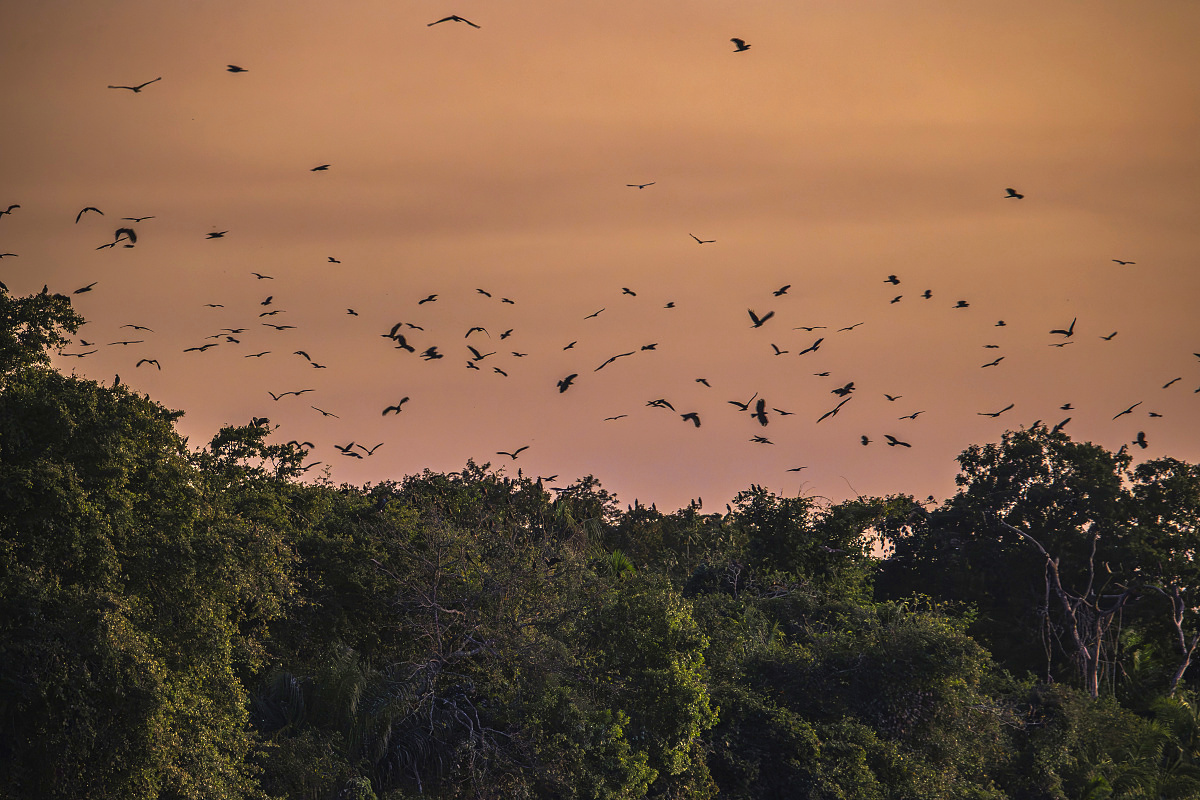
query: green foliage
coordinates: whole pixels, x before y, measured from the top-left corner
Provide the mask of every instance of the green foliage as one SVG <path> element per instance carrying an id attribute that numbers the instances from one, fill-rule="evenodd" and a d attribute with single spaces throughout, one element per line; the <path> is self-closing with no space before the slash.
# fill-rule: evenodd
<path id="1" fill-rule="evenodd" d="M 750 487 L 724 514 L 701 514 L 699 500 L 672 514 L 635 503 L 625 511 L 590 475 L 550 495 L 539 482 L 469 462 L 463 470 L 359 487 L 300 483 L 303 449 L 272 443 L 270 423 L 221 429 L 206 448 L 190 450 L 173 428 L 179 415 L 123 388 L 69 378 L 46 368 L 46 352 L 80 324 L 66 298 L 43 294 L 0 302 L 0 796 L 64 798 L 487 798 L 615 800 L 646 798 L 1046 799 L 1200 797 L 1200 730 L 1193 659 L 1198 645 L 1200 466 L 1163 458 L 1131 468 L 1129 457 L 1037 427 L 963 452 L 958 494 L 933 510 L 900 496 L 825 504 Z M 1078 638 L 1090 630 L 1100 684 L 1080 681 Z"/>

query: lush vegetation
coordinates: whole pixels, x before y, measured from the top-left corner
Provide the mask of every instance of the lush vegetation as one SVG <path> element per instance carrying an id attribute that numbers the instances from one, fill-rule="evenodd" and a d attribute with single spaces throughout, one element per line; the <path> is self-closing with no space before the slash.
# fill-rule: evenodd
<path id="1" fill-rule="evenodd" d="M 1200 466 L 1164 459 L 1140 463 L 1038 426 L 962 453 L 958 493 L 937 507 L 900 496 L 827 504 L 748 488 L 725 513 L 626 508 L 590 477 L 555 491 L 470 463 L 461 471 L 361 487 L 302 482 L 302 450 L 272 442 L 268 424 L 224 428 L 203 450 L 190 449 L 173 428 L 178 415 L 127 389 L 64 376 L 49 367 L 46 353 L 80 324 L 66 297 L 44 293 L 19 299 L 0 292 L 0 797 L 23 798 L 699 798 L 1200 798 L 1200 726 L 1196 688 Z"/>

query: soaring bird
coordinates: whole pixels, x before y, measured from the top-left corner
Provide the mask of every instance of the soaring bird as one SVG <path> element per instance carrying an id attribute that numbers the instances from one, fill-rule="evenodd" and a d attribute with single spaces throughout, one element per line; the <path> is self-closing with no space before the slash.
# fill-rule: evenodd
<path id="1" fill-rule="evenodd" d="M 1118 331 L 1114 331 L 1110 335 L 1098 337 L 1106 341 L 1110 341 L 1117 335 Z"/>
<path id="2" fill-rule="evenodd" d="M 427 26 L 433 26 L 447 21 L 465 23 L 474 28 L 478 29 L 482 27 L 458 15 L 450 15 L 434 22 L 428 23 Z"/>
<path id="3" fill-rule="evenodd" d="M 899 418 L 899 420 L 908 419 L 916 420 L 920 414 L 925 413 L 925 410 L 920 410 L 909 415 L 905 415 Z"/>
<path id="4" fill-rule="evenodd" d="M 966 308 L 970 306 L 969 302 L 962 300 L 958 300 L 952 308 Z"/>
<path id="5" fill-rule="evenodd" d="M 153 216 L 145 216 L 141 217 L 131 217 L 121 218 L 126 221 L 130 221 L 135 223 L 139 223 L 145 220 L 152 219 L 156 218 Z"/>
<path id="6" fill-rule="evenodd" d="M 735 44 L 735 52 L 743 52 L 748 50 L 751 46 L 741 39 L 736 37 L 729 40 Z"/>
<path id="7" fill-rule="evenodd" d="M 860 439 L 863 446 L 868 446 L 873 441 L 866 435 L 861 435 Z"/>
<path id="8" fill-rule="evenodd" d="M 606 309 L 601 307 L 601 309 L 585 317 L 584 320 L 585 320 L 597 317 Z"/>
<path id="9" fill-rule="evenodd" d="M 574 379 L 578 377 L 578 373 L 572 373 L 557 382 L 558 391 L 563 394 L 573 383 Z"/>
<path id="10" fill-rule="evenodd" d="M 893 436 L 885 433 L 885 437 L 888 441 L 887 442 L 888 446 L 894 446 L 911 447 L 911 444 L 900 440 Z"/>
<path id="11" fill-rule="evenodd" d="M 1025 195 L 1018 193 L 1014 188 L 1006 188 L 1006 199 L 1010 198 L 1017 199 L 1023 199 Z"/>
<path id="12" fill-rule="evenodd" d="M 6 214 L 11 215 L 13 210 L 22 207 L 18 204 L 12 204 L 4 210 L 0 210 L 0 217 Z"/>
<path id="13" fill-rule="evenodd" d="M 636 351 L 632 351 L 615 355 L 608 359 L 593 371 L 599 371 L 609 364 L 620 358 L 634 355 Z"/>
<path id="14" fill-rule="evenodd" d="M 75 222 L 77 224 L 85 213 L 91 211 L 103 215 L 103 212 L 97 208 L 89 206 L 84 208 L 78 212 Z"/>
<path id="15" fill-rule="evenodd" d="M 851 381 L 843 386 L 831 390 L 831 392 L 841 397 L 848 397 L 855 389 L 855 381 Z"/>
<path id="16" fill-rule="evenodd" d="M 846 327 L 840 328 L 837 332 L 851 331 L 865 323 L 863 322 L 859 322 Z"/>
<path id="17" fill-rule="evenodd" d="M 1163 389 L 1169 388 L 1169 387 L 1183 378 L 1179 377 L 1171 380 L 1162 386 Z"/>
<path id="18" fill-rule="evenodd" d="M 791 284 L 787 284 L 774 291 L 773 295 L 777 297 L 785 295 L 791 287 Z"/>
<path id="19" fill-rule="evenodd" d="M 369 456 L 373 455 L 374 451 L 378 449 L 383 444 L 382 442 L 370 448 L 367 448 L 359 443 L 354 445 L 359 448 Z"/>
<path id="20" fill-rule="evenodd" d="M 999 364 L 1006 357 L 1002 356 L 991 362 L 981 365 L 981 368 L 985 368 L 995 366 Z"/>
<path id="21" fill-rule="evenodd" d="M 894 285 L 899 285 L 900 281 L 897 276 L 893 274 L 888 276 L 884 281 L 886 283 L 890 283 Z"/>
<path id="22" fill-rule="evenodd" d="M 753 436 L 749 441 L 756 443 L 764 444 L 773 445 L 774 443 L 764 436 Z"/>
<path id="23" fill-rule="evenodd" d="M 210 232 L 206 234 L 206 238 L 211 239 L 215 239 L 222 238 L 228 233 L 228 229 L 224 231 L 218 231 Z"/>
<path id="24" fill-rule="evenodd" d="M 711 243 L 715 243 L 715 240 L 702 240 L 697 237 L 693 234 L 688 234 L 699 244 Z"/>
<path id="25" fill-rule="evenodd" d="M 229 64 L 231 65 L 227 65 L 227 71 L 233 73 L 241 73 L 249 71 L 244 68 L 237 65 Z"/>
<path id="26" fill-rule="evenodd" d="M 764 398 L 759 398 L 757 402 L 755 411 L 751 416 L 758 421 L 761 426 L 767 426 L 769 421 Z"/>
<path id="27" fill-rule="evenodd" d="M 998 417 L 1005 412 L 1015 407 L 1015 403 L 1010 403 L 1009 405 L 1002 409 L 996 412 L 977 412 L 977 415 L 993 417 L 994 418 Z"/>
<path id="28" fill-rule="evenodd" d="M 106 88 L 121 89 L 127 89 L 137 93 L 141 91 L 146 86 L 162 79 L 161 76 L 136 86 L 118 86 L 110 85 Z"/>
<path id="29" fill-rule="evenodd" d="M 89 284 L 74 291 L 73 294 L 80 294 L 92 291 L 93 287 L 99 282 L 94 282 Z"/>
<path id="30" fill-rule="evenodd" d="M 636 188 L 643 189 L 649 186 L 653 185 L 657 182 L 651 182 L 643 184 L 628 184 L 625 186 Z"/>
<path id="31" fill-rule="evenodd" d="M 326 171 L 330 168 L 331 164 L 322 164 L 324 165 L 319 165 L 311 169 L 310 171 Z"/>
<path id="32" fill-rule="evenodd" d="M 846 397 L 833 409 L 827 412 L 817 419 L 818 423 L 830 417 L 836 416 L 843 406 L 850 401 L 853 397 Z"/>
<path id="33" fill-rule="evenodd" d="M 769 311 L 760 318 L 752 309 L 746 309 L 752 321 L 752 328 L 759 328 L 776 314 L 774 311 Z"/>
<path id="34" fill-rule="evenodd" d="M 514 460 L 517 458 L 518 454 L 525 450 L 530 446 L 526 445 L 519 448 L 511 452 L 501 451 L 496 452 L 497 455 L 502 455 L 510 457 L 510 459 Z"/>
<path id="35" fill-rule="evenodd" d="M 636 296 L 636 292 L 626 287 L 622 287 L 622 295 Z"/>
<path id="36" fill-rule="evenodd" d="M 419 301 L 418 300 L 418 305 L 436 301 L 438 294 L 432 294 Z"/>
<path id="37" fill-rule="evenodd" d="M 1136 439 L 1132 442 L 1141 448 L 1146 449 L 1148 445 L 1145 435 L 1144 431 L 1139 431 L 1136 438 Z"/>
<path id="38" fill-rule="evenodd" d="M 697 412 L 689 412 L 681 415 L 682 420 L 687 421 L 691 421 L 694 425 L 697 428 L 701 426 L 700 418 Z"/>
<path id="39" fill-rule="evenodd" d="M 1116 259 L 1112 259 L 1112 261 L 1120 265 L 1133 265 L 1137 263 L 1132 261 L 1127 261 Z"/>
<path id="40" fill-rule="evenodd" d="M 820 345 L 824 341 L 824 337 L 822 337 L 817 339 L 814 343 L 807 348 L 801 351 L 799 351 L 798 355 L 803 355 L 807 353 L 814 352 L 819 349 Z"/>
<path id="41" fill-rule="evenodd" d="M 1072 417 L 1067 417 L 1067 418 L 1058 423 L 1051 429 L 1051 433 L 1054 434 L 1061 432 L 1066 425 L 1071 421 Z"/>
<path id="42" fill-rule="evenodd" d="M 1048 332 L 1052 334 L 1059 334 L 1069 338 L 1074 335 L 1074 329 L 1077 318 L 1073 318 L 1072 322 L 1067 329 L 1055 329 Z"/>
<path id="43" fill-rule="evenodd" d="M 339 416 L 331 412 L 322 409 L 315 406 L 309 406 L 320 413 L 325 417 L 332 417 L 336 419 L 340 419 Z"/>
<path id="44" fill-rule="evenodd" d="M 141 359 L 135 364 L 135 368 L 140 366 L 145 363 L 151 364 L 155 365 L 161 372 L 161 364 L 155 359 Z"/>
<path id="45" fill-rule="evenodd" d="M 1132 405 L 1125 410 L 1116 415 L 1111 419 L 1115 420 L 1122 416 L 1129 414 L 1133 411 L 1133 409 L 1142 404 L 1143 401 L 1139 401 L 1139 402 Z"/>

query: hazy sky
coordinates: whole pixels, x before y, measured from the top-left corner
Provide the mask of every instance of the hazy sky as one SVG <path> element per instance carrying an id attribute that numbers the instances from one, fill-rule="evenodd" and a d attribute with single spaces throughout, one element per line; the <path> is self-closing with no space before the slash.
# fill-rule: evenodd
<path id="1" fill-rule="evenodd" d="M 280 441 L 307 440 L 335 482 L 373 482 L 479 462 L 567 481 L 592 473 L 621 497 L 674 509 L 701 495 L 713 511 L 752 482 L 785 494 L 950 494 L 959 451 L 1039 420 L 1114 450 L 1145 432 L 1135 456 L 1200 460 L 1200 117 L 1200 4 L 1193 2 L 643 2 L 133 2 L 8 4 L 0 34 L 4 121 L 0 131 L 0 208 L 20 204 L 0 221 L 1 278 L 13 294 L 95 288 L 74 298 L 88 325 L 56 364 L 90 378 L 121 381 L 186 414 L 180 428 L 198 446 L 223 425 L 268 416 Z M 134 216 L 137 246 L 98 249 Z M 766 427 L 730 403 L 765 398 Z M 338 453 L 349 442 L 380 447 L 362 460 Z M 414 354 L 383 337 L 399 321 Z M 816 422 L 842 400 L 833 390 L 854 383 L 838 416 Z M 481 26 L 429 23 L 455 13 Z M 775 315 L 755 329 L 746 310 Z M 528 445 L 515 461 L 495 454 Z M 400 414 L 380 413 L 407 396 Z M 887 433 L 912 446 L 886 446 Z"/>

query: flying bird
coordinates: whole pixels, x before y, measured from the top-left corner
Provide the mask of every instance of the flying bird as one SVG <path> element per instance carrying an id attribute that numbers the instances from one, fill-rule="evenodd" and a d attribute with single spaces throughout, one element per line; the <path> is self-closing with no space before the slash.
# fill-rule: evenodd
<path id="1" fill-rule="evenodd" d="M 227 66 L 227 71 L 233 73 L 241 73 L 249 71 L 241 66 L 231 64 Z"/>
<path id="2" fill-rule="evenodd" d="M 735 44 L 735 52 L 743 52 L 748 50 L 751 46 L 741 39 L 736 37 L 729 40 Z"/>
<path id="3" fill-rule="evenodd" d="M 121 219 L 137 223 L 143 222 L 142 221 L 156 218 L 153 216 L 144 216 L 142 217 L 132 217 L 134 218 L 127 217 Z"/>
<path id="4" fill-rule="evenodd" d="M 1122 416 L 1132 413 L 1133 409 L 1142 404 L 1143 401 L 1139 401 L 1139 402 L 1132 405 L 1125 410 L 1116 415 L 1111 419 L 1115 420 Z"/>
<path id="5" fill-rule="evenodd" d="M 753 436 L 749 441 L 756 443 L 764 444 L 773 445 L 774 443 L 764 436 Z"/>
<path id="6" fill-rule="evenodd" d="M 888 441 L 887 442 L 888 446 L 898 446 L 907 447 L 911 448 L 911 444 L 900 440 L 893 436 L 885 433 L 885 437 Z"/>
<path id="7" fill-rule="evenodd" d="M 629 187 L 643 189 L 649 186 L 653 185 L 657 182 L 651 182 L 643 184 L 628 184 L 625 186 Z"/>
<path id="8" fill-rule="evenodd" d="M 606 309 L 601 307 L 601 309 L 585 317 L 584 320 L 594 318 L 596 317 Z"/>
<path id="9" fill-rule="evenodd" d="M 94 282 L 89 284 L 74 291 L 73 294 L 80 294 L 92 291 L 93 287 L 99 282 Z"/>
<path id="10" fill-rule="evenodd" d="M 1148 443 L 1145 437 L 1144 431 L 1139 431 L 1136 438 L 1132 443 L 1135 444 L 1144 450 L 1148 447 Z"/>
<path id="11" fill-rule="evenodd" d="M 432 294 L 419 301 L 418 300 L 418 305 L 436 301 L 438 294 Z"/>
<path id="12" fill-rule="evenodd" d="M 981 368 L 985 368 L 995 366 L 999 364 L 1006 357 L 1002 356 L 991 362 L 981 365 Z"/>
<path id="13" fill-rule="evenodd" d="M 1127 261 L 1116 259 L 1112 259 L 1112 261 L 1120 265 L 1133 265 L 1137 263 L 1132 261 Z"/>
<path id="14" fill-rule="evenodd" d="M 817 339 L 814 343 L 807 348 L 801 351 L 797 354 L 801 356 L 803 355 L 818 350 L 821 344 L 824 340 L 824 337 L 822 337 Z"/>
<path id="15" fill-rule="evenodd" d="M 765 399 L 763 398 L 759 398 L 756 405 L 756 409 L 751 416 L 758 421 L 761 426 L 766 426 L 769 422 L 768 416 L 766 412 Z"/>
<path id="16" fill-rule="evenodd" d="M 383 444 L 382 442 L 369 449 L 359 443 L 354 445 L 359 448 L 365 452 L 369 456 L 373 455 L 374 451 L 378 449 Z"/>
<path id="17" fill-rule="evenodd" d="M 309 171 L 326 171 L 330 168 L 331 164 L 325 164 L 314 167 Z"/>
<path id="18" fill-rule="evenodd" d="M 336 419 L 340 419 L 341 418 L 337 415 L 322 409 L 315 406 L 309 406 L 320 413 L 325 417 L 332 417 Z"/>
<path id="19" fill-rule="evenodd" d="M 527 445 L 519 448 L 512 452 L 500 451 L 495 452 L 498 455 L 502 455 L 510 457 L 510 459 L 515 460 L 519 454 L 530 447 Z"/>
<path id="20" fill-rule="evenodd" d="M 953 308 L 966 308 L 970 305 L 967 301 L 963 300 L 958 300 Z"/>
<path id="21" fill-rule="evenodd" d="M 700 418 L 697 412 L 689 412 L 681 415 L 682 420 L 692 422 L 696 428 L 700 428 L 701 424 Z"/>
<path id="22" fill-rule="evenodd" d="M 846 397 L 833 409 L 822 415 L 817 421 L 819 423 L 830 417 L 836 416 L 843 406 L 854 398 L 850 397 Z"/>
<path id="23" fill-rule="evenodd" d="M 97 208 L 88 206 L 84 208 L 78 212 L 75 222 L 77 224 L 85 213 L 91 211 L 103 215 L 103 212 Z"/>
<path id="24" fill-rule="evenodd" d="M 760 318 L 752 309 L 746 309 L 753 323 L 752 328 L 760 328 L 763 324 L 774 316 L 775 312 L 771 311 L 768 312 Z"/>
<path id="25" fill-rule="evenodd" d="M 1015 407 L 1015 403 L 1010 403 L 1009 405 L 1002 409 L 996 412 L 977 412 L 977 415 L 986 416 L 996 418 L 1005 412 Z"/>
<path id="26" fill-rule="evenodd" d="M 1074 335 L 1074 329 L 1077 318 L 1074 318 L 1068 329 L 1055 329 L 1048 332 L 1051 334 L 1059 334 L 1069 338 Z"/>
<path id="27" fill-rule="evenodd" d="M 121 89 L 125 89 L 130 90 L 136 93 L 140 92 L 146 86 L 162 79 L 161 76 L 159 77 L 136 86 L 118 86 L 110 85 L 106 88 Z"/>
<path id="28" fill-rule="evenodd" d="M 901 416 L 903 417 L 898 418 L 899 420 L 910 419 L 916 420 L 919 415 L 926 412 L 924 410 L 920 410 L 909 415 Z"/>
<path id="29" fill-rule="evenodd" d="M 155 365 L 161 372 L 161 364 L 157 360 L 153 359 L 141 359 L 135 364 L 135 368 L 147 363 Z"/>
<path id="30" fill-rule="evenodd" d="M 851 331 L 865 323 L 863 322 L 859 322 L 846 327 L 840 328 L 837 332 Z"/>
<path id="31" fill-rule="evenodd" d="M 7 214 L 11 215 L 13 210 L 22 207 L 18 204 L 11 204 L 8 208 L 4 210 L 0 210 L 0 216 Z"/>
<path id="32" fill-rule="evenodd" d="M 1105 336 L 1098 337 L 1106 341 L 1110 341 L 1117 335 L 1118 331 L 1115 331 L 1110 334 Z"/>
<path id="33" fill-rule="evenodd" d="M 386 416 L 389 412 L 400 413 L 403 405 L 409 401 L 410 397 L 406 396 L 396 404 L 385 408 L 382 413 L 382 416 Z"/>
<path id="34" fill-rule="evenodd" d="M 785 295 L 791 287 L 791 284 L 787 284 L 778 289 L 773 292 L 773 296 L 779 297 Z"/>
<path id="35" fill-rule="evenodd" d="M 228 230 L 224 231 L 218 231 L 210 232 L 206 234 L 206 238 L 210 239 L 214 239 L 223 238 L 228 232 Z"/>
<path id="36" fill-rule="evenodd" d="M 1171 380 L 1162 386 L 1163 389 L 1169 388 L 1169 387 L 1183 378 L 1179 377 Z"/>
<path id="37" fill-rule="evenodd" d="M 899 285 L 900 281 L 897 276 L 893 274 L 888 276 L 884 281 L 886 283 L 890 283 L 894 285 Z"/>
<path id="38" fill-rule="evenodd" d="M 864 446 L 868 446 L 873 441 L 866 435 L 860 435 L 861 444 Z"/>
<path id="39" fill-rule="evenodd" d="M 634 355 L 636 351 L 632 351 L 615 355 L 608 359 L 593 371 L 599 371 L 609 364 L 620 358 Z"/>
<path id="40" fill-rule="evenodd" d="M 698 244 L 713 243 L 716 241 L 714 240 L 702 240 L 697 237 L 693 234 L 689 234 Z"/>
<path id="41" fill-rule="evenodd" d="M 428 23 L 427 26 L 433 26 L 447 21 L 465 23 L 470 26 L 477 29 L 482 27 L 458 15 L 450 15 L 434 22 Z"/>
<path id="42" fill-rule="evenodd" d="M 574 379 L 578 377 L 578 373 L 573 373 L 558 381 L 557 385 L 559 393 L 564 393 L 573 383 Z"/>
<path id="43" fill-rule="evenodd" d="M 1010 198 L 1015 199 L 1023 199 L 1025 195 L 1018 193 L 1014 188 L 1006 188 L 1006 199 Z"/>

